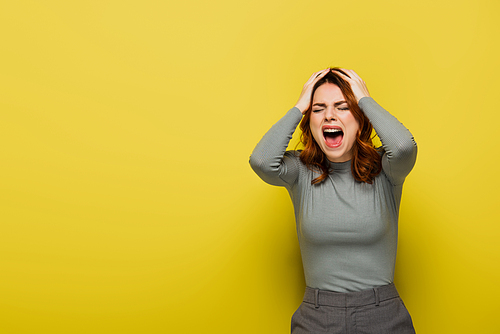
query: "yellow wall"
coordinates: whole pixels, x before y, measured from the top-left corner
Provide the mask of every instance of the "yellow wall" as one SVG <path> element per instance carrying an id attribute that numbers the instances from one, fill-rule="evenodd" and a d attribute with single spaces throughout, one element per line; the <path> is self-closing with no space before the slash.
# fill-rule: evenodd
<path id="1" fill-rule="evenodd" d="M 0 166 L 0 333 L 288 333 L 291 315 L 301 301 L 304 283 L 291 203 L 285 190 L 266 185 L 251 170 L 247 162 L 252 149 L 268 128 L 295 104 L 302 86 L 311 73 L 331 65 L 354 69 L 364 78 L 373 97 L 411 129 L 419 145 L 418 161 L 405 186 L 400 219 L 400 239 L 396 281 L 419 333 L 496 333 L 500 277 L 498 145 L 499 103 L 499 1 L 469 1 L 254 1 L 28 1 L 4 1 L 0 13 L 0 130 L 2 162 Z"/>

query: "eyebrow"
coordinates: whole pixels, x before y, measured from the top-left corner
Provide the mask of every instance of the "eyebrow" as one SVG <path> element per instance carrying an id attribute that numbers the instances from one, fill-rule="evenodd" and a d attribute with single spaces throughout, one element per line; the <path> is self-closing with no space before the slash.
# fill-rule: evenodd
<path id="1" fill-rule="evenodd" d="M 334 107 L 336 107 L 342 104 L 347 103 L 346 101 L 339 101 L 335 103 L 334 102 Z M 326 107 L 326 104 L 324 103 L 314 103 L 313 106 L 319 106 Z"/>

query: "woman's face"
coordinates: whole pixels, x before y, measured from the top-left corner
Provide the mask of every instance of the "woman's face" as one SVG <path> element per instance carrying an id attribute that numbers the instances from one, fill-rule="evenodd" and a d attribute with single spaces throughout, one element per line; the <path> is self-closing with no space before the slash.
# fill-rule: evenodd
<path id="1" fill-rule="evenodd" d="M 316 89 L 313 97 L 311 114 L 310 119 L 310 128 L 313 136 L 316 142 L 331 162 L 344 162 L 352 159 L 352 149 L 356 139 L 356 135 L 359 129 L 359 124 L 350 111 L 346 101 L 339 87 L 330 83 L 325 83 Z"/>

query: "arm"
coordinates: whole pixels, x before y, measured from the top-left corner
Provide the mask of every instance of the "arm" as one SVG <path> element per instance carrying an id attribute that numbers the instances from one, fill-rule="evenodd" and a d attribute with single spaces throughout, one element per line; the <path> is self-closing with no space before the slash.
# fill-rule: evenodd
<path id="1" fill-rule="evenodd" d="M 250 157 L 250 164 L 254 171 L 266 182 L 273 185 L 284 186 L 293 184 L 298 177 L 299 173 L 298 161 L 293 152 L 285 152 L 289 142 L 297 126 L 301 120 L 303 114 L 309 106 L 313 87 L 313 85 L 331 70 L 329 68 L 312 74 L 308 81 L 304 85 L 300 96 L 294 108 L 290 109 L 285 116 L 281 119 L 268 131 L 257 145 Z"/>
<path id="2" fill-rule="evenodd" d="M 382 158 L 382 166 L 383 170 L 393 185 L 399 185 L 403 183 L 405 178 L 412 169 L 416 161 L 417 149 L 417 145 L 410 131 L 393 116 L 379 105 L 370 97 L 362 97 L 358 103 L 359 106 L 371 122 L 382 143 L 384 151 Z"/>
<path id="3" fill-rule="evenodd" d="M 372 124 L 377 134 L 381 140 L 384 151 L 382 159 L 382 169 L 393 185 L 401 185 L 415 164 L 417 151 L 417 146 L 411 133 L 393 116 L 374 101 L 370 96 L 365 83 L 353 70 L 342 70 L 346 73 L 339 72 L 345 80 L 349 82 L 360 107 Z"/>
<path id="4" fill-rule="evenodd" d="M 253 151 L 250 157 L 250 164 L 252 168 L 261 179 L 270 184 L 278 186 L 284 186 L 293 184 L 297 178 L 299 173 L 298 167 L 294 158 L 290 156 L 292 152 L 285 154 L 286 149 L 291 138 L 296 128 L 302 117 L 300 110 L 295 107 L 288 111 L 286 115 L 275 124 L 272 127 L 259 142 Z"/>

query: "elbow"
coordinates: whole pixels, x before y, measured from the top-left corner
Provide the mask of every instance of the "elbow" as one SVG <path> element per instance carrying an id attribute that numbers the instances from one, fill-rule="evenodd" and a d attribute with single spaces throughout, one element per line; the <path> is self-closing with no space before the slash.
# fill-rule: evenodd
<path id="1" fill-rule="evenodd" d="M 280 185 L 282 183 L 276 182 L 276 178 L 279 178 L 280 172 L 280 162 L 272 161 L 251 155 L 249 161 L 250 165 L 252 169 L 261 179 L 267 183 L 274 185 Z"/>
<path id="2" fill-rule="evenodd" d="M 406 141 L 402 143 L 401 143 L 400 151 L 407 155 L 416 155 L 417 151 L 417 144 L 413 136 Z"/>
<path id="3" fill-rule="evenodd" d="M 249 163 L 251 167 L 254 171 L 261 170 L 263 165 L 263 160 L 258 158 L 252 153 L 249 158 Z"/>
<path id="4" fill-rule="evenodd" d="M 263 159 L 259 158 L 252 154 L 249 159 L 249 163 L 252 169 L 255 173 L 261 177 L 262 177 L 262 175 L 266 174 L 267 170 L 267 165 Z"/>
<path id="5" fill-rule="evenodd" d="M 394 152 L 394 156 L 398 157 L 398 160 L 411 161 L 413 166 L 414 162 L 415 164 L 418 148 L 417 144 L 413 137 L 412 137 L 407 140 L 400 142 L 397 146 Z"/>
<path id="6" fill-rule="evenodd" d="M 249 163 L 253 171 L 257 173 L 257 170 L 260 170 L 261 166 L 261 164 L 259 164 L 258 159 L 255 158 L 253 154 L 249 156 Z"/>
<path id="7" fill-rule="evenodd" d="M 276 168 L 274 168 L 273 163 L 269 162 L 264 159 L 256 157 L 252 154 L 249 159 L 249 163 L 253 171 L 258 175 L 262 177 L 262 175 L 268 174 L 276 172 Z"/>

